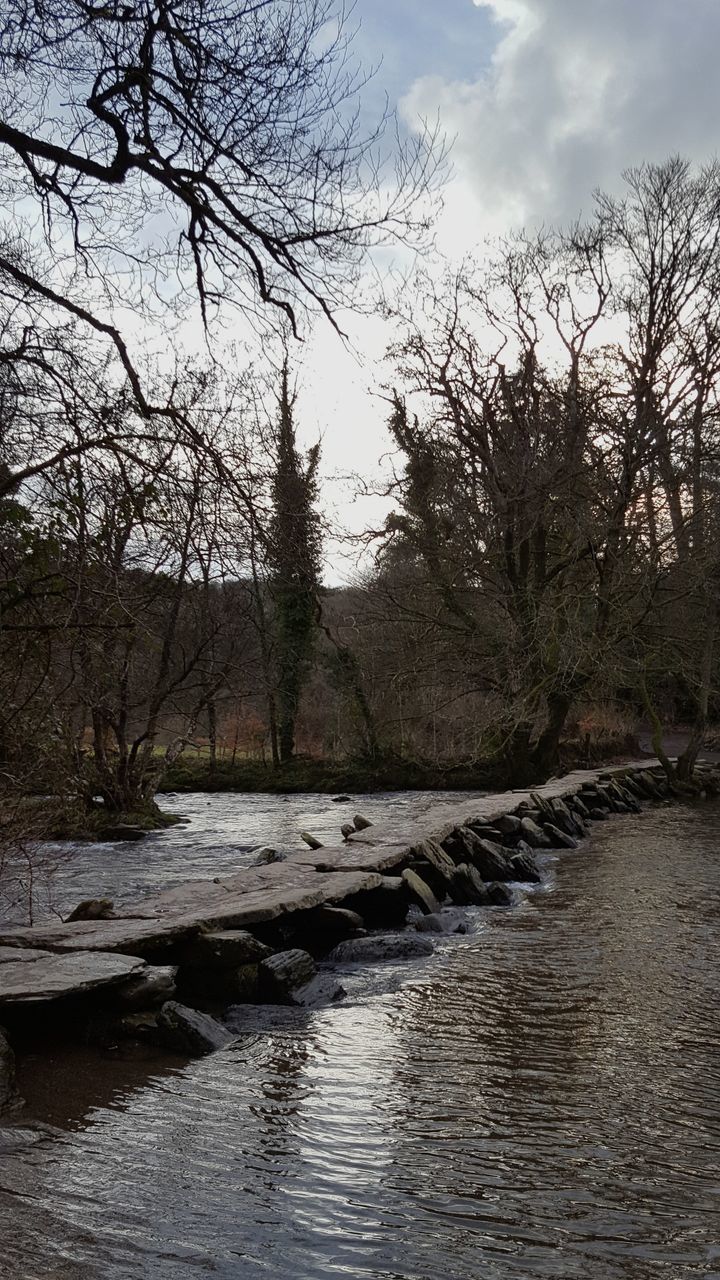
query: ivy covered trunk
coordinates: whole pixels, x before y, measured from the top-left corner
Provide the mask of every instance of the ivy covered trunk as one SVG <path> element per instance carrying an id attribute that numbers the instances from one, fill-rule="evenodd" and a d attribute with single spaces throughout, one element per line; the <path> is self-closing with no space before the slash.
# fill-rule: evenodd
<path id="1" fill-rule="evenodd" d="M 289 388 L 287 360 L 283 366 L 278 404 L 279 412 L 275 441 L 276 455 L 272 489 L 273 514 L 268 537 L 268 557 L 270 569 L 270 589 L 274 610 L 275 704 L 276 710 L 279 763 L 286 763 L 294 757 L 297 715 L 313 649 L 321 546 L 320 524 L 316 510 L 319 446 L 314 446 L 304 460 L 298 452 L 293 414 L 295 399 Z"/>

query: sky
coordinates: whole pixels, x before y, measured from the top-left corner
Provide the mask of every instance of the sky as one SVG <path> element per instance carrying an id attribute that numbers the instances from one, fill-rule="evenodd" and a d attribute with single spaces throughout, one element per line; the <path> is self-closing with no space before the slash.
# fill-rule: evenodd
<path id="1" fill-rule="evenodd" d="M 356 0 L 353 18 L 358 27 L 353 47 L 366 66 L 376 67 L 374 79 L 365 91 L 365 108 L 380 107 L 386 93 L 407 130 L 437 116 L 451 143 L 451 170 L 444 189 L 444 209 L 436 229 L 438 250 L 452 261 L 517 226 L 569 221 L 591 210 L 594 188 L 619 189 L 621 170 L 646 160 L 661 161 L 676 152 L 700 163 L 717 155 L 720 133 L 720 80 L 715 69 L 720 39 L 720 0 L 442 0 Z M 302 433 L 306 442 L 322 436 L 324 474 L 332 480 L 336 517 L 352 530 L 381 521 L 385 507 L 376 500 L 353 501 L 353 486 L 338 484 L 337 476 L 357 471 L 370 483 L 386 466 L 380 462 L 390 446 L 384 424 L 386 405 L 376 390 L 393 375 L 381 361 L 389 332 L 378 319 L 345 322 L 359 357 L 344 348 L 327 326 L 319 326 L 298 355 Z M 332 576 L 340 581 L 351 574 L 353 565 L 334 550 Z"/>

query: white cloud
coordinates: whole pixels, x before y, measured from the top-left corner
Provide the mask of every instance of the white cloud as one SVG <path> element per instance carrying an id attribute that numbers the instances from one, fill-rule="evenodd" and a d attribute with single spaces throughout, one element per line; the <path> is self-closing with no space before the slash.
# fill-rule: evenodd
<path id="1" fill-rule="evenodd" d="M 474 0 L 499 26 L 499 38 L 489 65 L 473 80 L 418 79 L 402 103 L 407 121 L 439 111 L 448 134 L 456 136 L 453 157 L 457 177 L 447 193 L 451 231 L 443 236 L 445 244 L 456 245 L 463 226 L 467 241 L 521 222 L 566 220 L 589 208 L 595 186 L 616 186 L 621 169 L 645 160 L 661 160 L 674 151 L 698 160 L 710 158 L 717 150 L 720 115 L 720 84 L 715 65 L 720 39 L 720 5 L 714 0 L 524 0 Z"/>
<path id="2" fill-rule="evenodd" d="M 438 245 L 452 260 L 480 246 L 485 238 L 531 222 L 567 221 L 591 209 L 594 187 L 618 187 L 622 168 L 648 160 L 660 161 L 676 151 L 700 162 L 715 155 L 720 127 L 720 80 L 714 68 L 720 41 L 720 3 L 716 0 L 475 0 L 478 24 L 491 15 L 497 39 L 475 78 L 449 80 L 437 75 L 418 77 L 401 105 L 407 123 L 439 113 L 447 133 L 456 138 L 452 156 L 455 171 L 446 193 L 446 208 L 438 230 Z M 355 335 L 365 359 L 359 368 L 329 333 L 315 336 L 305 369 L 309 429 L 325 427 L 325 467 L 328 472 L 356 469 L 369 478 L 390 441 L 384 426 L 385 408 L 371 392 L 378 379 L 388 375 L 379 360 L 387 332 L 379 321 L 361 323 Z M 351 505 L 345 497 L 338 502 L 340 520 L 353 529 L 382 516 L 386 504 L 370 499 Z M 338 558 L 336 572 L 345 576 Z"/>

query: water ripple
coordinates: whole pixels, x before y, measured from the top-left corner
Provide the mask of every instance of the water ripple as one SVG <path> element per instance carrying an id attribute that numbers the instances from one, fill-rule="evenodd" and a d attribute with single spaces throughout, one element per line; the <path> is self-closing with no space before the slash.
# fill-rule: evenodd
<path id="1" fill-rule="evenodd" d="M 0 1216 L 5 1242 L 0 1274 L 19 1280 L 106 1280 L 224 1278 L 415 1280 L 718 1280 L 720 1272 L 720 1060 L 718 1049 L 717 805 L 695 810 L 664 810 L 602 824 L 586 848 L 555 863 L 552 891 L 535 894 L 518 910 L 486 912 L 479 932 L 445 942 L 429 964 L 357 976 L 346 1005 L 237 1024 L 249 1028 L 229 1050 L 128 1089 L 112 1106 L 93 1106 L 71 1130 L 10 1151 L 0 1172 Z"/>

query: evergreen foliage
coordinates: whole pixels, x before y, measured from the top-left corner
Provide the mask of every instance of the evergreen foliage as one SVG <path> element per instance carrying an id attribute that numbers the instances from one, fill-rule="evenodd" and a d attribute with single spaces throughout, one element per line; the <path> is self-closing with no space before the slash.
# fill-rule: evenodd
<path id="1" fill-rule="evenodd" d="M 316 504 L 318 493 L 319 444 L 312 446 L 304 460 L 298 450 L 294 418 L 295 394 L 290 392 L 288 364 L 286 359 L 282 370 L 276 438 L 276 463 L 272 483 L 272 519 L 270 524 L 268 554 L 271 594 L 274 604 L 276 639 L 276 690 L 279 758 L 282 764 L 294 757 L 295 729 L 301 694 L 312 651 L 317 607 L 322 539 Z"/>

